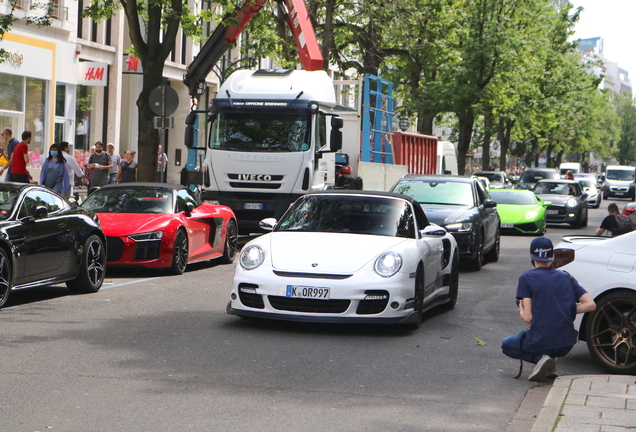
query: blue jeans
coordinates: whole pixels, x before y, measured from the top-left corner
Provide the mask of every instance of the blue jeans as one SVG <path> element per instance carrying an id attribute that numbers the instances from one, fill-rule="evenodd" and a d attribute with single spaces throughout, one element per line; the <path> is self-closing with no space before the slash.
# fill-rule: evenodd
<path id="1" fill-rule="evenodd" d="M 536 364 L 544 354 L 554 358 L 563 357 L 571 351 L 572 347 L 566 347 L 555 349 L 549 349 L 537 351 L 528 348 L 524 338 L 526 331 L 508 337 L 503 340 L 501 345 L 502 351 L 505 355 L 514 359 L 521 359 L 527 362 Z"/>
<path id="2" fill-rule="evenodd" d="M 116 179 L 117 173 L 112 173 L 110 174 L 109 175 L 109 179 L 108 184 L 114 184 Z"/>

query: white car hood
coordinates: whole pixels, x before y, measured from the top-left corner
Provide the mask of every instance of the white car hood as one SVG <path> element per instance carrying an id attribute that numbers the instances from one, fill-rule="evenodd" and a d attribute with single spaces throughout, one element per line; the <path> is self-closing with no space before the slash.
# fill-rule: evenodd
<path id="1" fill-rule="evenodd" d="M 404 242 L 409 239 L 393 237 L 370 235 L 338 233 L 290 232 L 274 232 L 269 235 L 271 262 L 274 269 L 282 271 L 316 273 L 339 274 L 352 274 L 360 269 L 370 261 L 375 259 L 379 254 Z"/>

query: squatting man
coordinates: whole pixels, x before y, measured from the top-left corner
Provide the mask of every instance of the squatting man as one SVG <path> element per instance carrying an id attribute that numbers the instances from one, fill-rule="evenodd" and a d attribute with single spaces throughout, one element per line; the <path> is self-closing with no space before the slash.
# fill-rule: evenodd
<path id="1" fill-rule="evenodd" d="M 517 294 L 520 315 L 524 322 L 530 325 L 530 329 L 506 338 L 502 342 L 502 352 L 512 358 L 537 364 L 529 376 L 530 381 L 544 381 L 550 378 L 556 378 L 556 359 L 568 354 L 579 338 L 573 324 L 577 314 L 594 311 L 596 307 L 595 302 L 589 294 L 569 273 L 550 267 L 554 257 L 553 244 L 548 238 L 540 237 L 533 240 L 530 247 L 530 254 L 534 268 L 523 273 L 519 278 Z"/>

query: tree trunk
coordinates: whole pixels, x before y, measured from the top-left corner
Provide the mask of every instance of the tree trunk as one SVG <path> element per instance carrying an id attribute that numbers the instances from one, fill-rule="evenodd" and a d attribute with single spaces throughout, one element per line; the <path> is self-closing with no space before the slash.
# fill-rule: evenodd
<path id="1" fill-rule="evenodd" d="M 459 130 L 458 155 L 458 175 L 465 175 L 466 154 L 468 153 L 472 136 L 472 132 L 475 118 L 474 112 L 472 107 L 456 113 L 459 120 Z"/>
<path id="2" fill-rule="evenodd" d="M 144 64 L 143 85 L 142 90 L 137 100 L 139 118 L 138 133 L 138 146 L 139 154 L 137 160 L 139 170 L 138 181 L 149 182 L 156 182 L 157 158 L 157 154 L 159 142 L 159 130 L 154 128 L 153 119 L 155 115 L 152 111 L 150 106 L 149 99 L 150 92 L 164 83 L 162 74 L 163 68 L 163 61 L 159 62 L 153 59 L 149 58 L 146 64 Z"/>
<path id="3" fill-rule="evenodd" d="M 507 165 L 506 158 L 510 144 L 511 131 L 514 126 L 516 121 L 512 119 L 506 119 L 505 122 L 502 139 L 500 143 L 500 148 L 501 152 L 500 155 L 500 162 L 499 167 L 500 171 L 505 172 Z"/>
<path id="4" fill-rule="evenodd" d="M 552 158 L 551 156 L 552 150 L 554 146 L 553 144 L 550 144 L 546 147 L 545 152 L 546 166 L 547 168 L 551 168 L 552 166 Z"/>
<path id="5" fill-rule="evenodd" d="M 433 135 L 433 125 L 435 117 L 438 112 L 433 110 L 428 109 L 424 109 L 418 113 L 418 122 L 417 129 L 420 134 L 429 135 Z"/>
<path id="6" fill-rule="evenodd" d="M 482 144 L 482 169 L 484 165 L 484 161 L 490 162 L 490 147 L 492 136 L 493 121 L 494 121 L 492 110 L 484 115 L 484 134 Z"/>

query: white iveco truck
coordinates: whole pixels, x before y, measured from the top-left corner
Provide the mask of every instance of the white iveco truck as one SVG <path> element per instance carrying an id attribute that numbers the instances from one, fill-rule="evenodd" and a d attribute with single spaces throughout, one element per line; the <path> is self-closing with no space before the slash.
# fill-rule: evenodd
<path id="1" fill-rule="evenodd" d="M 333 82 L 325 71 L 283 70 L 242 70 L 233 73 L 222 85 L 210 108 L 209 121 L 209 134 L 205 159 L 209 175 L 209 181 L 203 194 L 203 199 L 216 201 L 231 208 L 236 214 L 242 232 L 258 232 L 258 221 L 268 217 L 279 218 L 292 202 L 300 196 L 313 190 L 322 190 L 334 183 L 335 163 L 333 152 L 340 150 L 342 143 L 341 133 L 342 121 L 333 111 L 336 105 Z"/>

